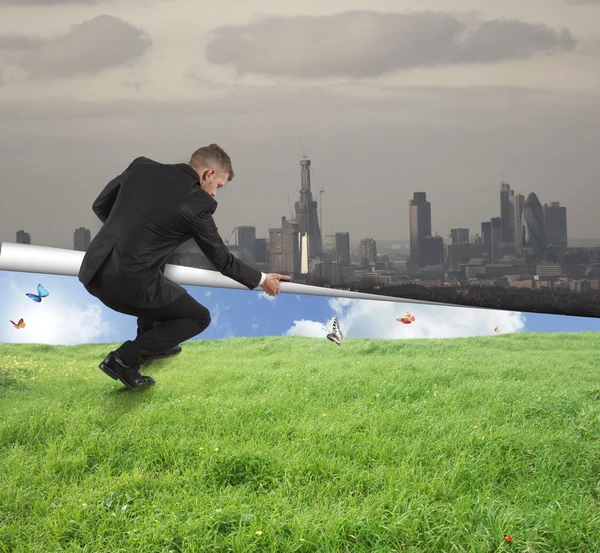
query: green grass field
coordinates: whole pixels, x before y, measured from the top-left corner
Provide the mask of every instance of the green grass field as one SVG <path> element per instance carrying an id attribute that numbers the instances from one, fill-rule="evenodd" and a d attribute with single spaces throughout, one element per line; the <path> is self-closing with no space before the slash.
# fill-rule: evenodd
<path id="1" fill-rule="evenodd" d="M 111 346 L 0 345 L 0 553 L 7 553 L 330 552 L 600 552 L 600 346 L 598 334 L 580 334 L 513 334 L 473 339 L 392 341 L 346 340 L 342 349 L 325 340 L 286 337 L 187 342 L 179 358 L 155 362 L 146 370 L 158 383 L 147 391 L 129 392 L 96 368 Z M 504 543 L 503 534 L 512 535 L 513 544 Z"/>

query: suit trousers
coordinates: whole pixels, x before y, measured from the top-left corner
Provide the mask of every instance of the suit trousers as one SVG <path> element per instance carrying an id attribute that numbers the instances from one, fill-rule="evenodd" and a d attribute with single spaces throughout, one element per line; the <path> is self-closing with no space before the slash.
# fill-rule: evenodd
<path id="1" fill-rule="evenodd" d="M 138 317 L 137 337 L 122 344 L 117 351 L 126 363 L 131 366 L 138 366 L 142 357 L 151 357 L 162 353 L 199 334 L 207 328 L 211 321 L 210 314 L 207 308 L 199 303 L 187 292 L 170 304 L 155 308 L 146 308 L 129 306 L 102 296 L 97 289 L 94 294 L 104 305 L 115 311 Z"/>

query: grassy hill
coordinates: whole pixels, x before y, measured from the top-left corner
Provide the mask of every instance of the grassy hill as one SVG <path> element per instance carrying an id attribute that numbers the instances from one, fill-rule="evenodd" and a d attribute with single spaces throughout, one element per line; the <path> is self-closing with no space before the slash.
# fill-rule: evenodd
<path id="1" fill-rule="evenodd" d="M 600 346 L 598 334 L 580 334 L 514 334 L 472 339 L 391 341 L 347 340 L 341 349 L 326 340 L 286 337 L 187 342 L 179 358 L 152 363 L 145 372 L 156 378 L 157 386 L 142 392 L 128 392 L 96 367 L 112 345 L 57 346 L 0 344 L 0 553 L 91 552 L 95 553 L 294 552 L 569 552 L 600 551 Z M 514 543 L 505 544 L 503 534 L 511 534 Z"/>

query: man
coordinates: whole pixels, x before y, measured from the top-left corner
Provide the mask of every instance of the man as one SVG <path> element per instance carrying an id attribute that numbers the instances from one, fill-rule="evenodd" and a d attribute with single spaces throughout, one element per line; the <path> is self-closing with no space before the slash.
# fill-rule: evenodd
<path id="1" fill-rule="evenodd" d="M 159 163 L 145 157 L 136 158 L 124 172 L 109 183 L 94 202 L 93 210 L 104 224 L 86 251 L 78 276 L 87 291 L 113 310 L 138 317 L 137 337 L 124 343 L 116 350 L 109 353 L 98 367 L 111 378 L 119 380 L 129 388 L 145 388 L 156 384 L 151 377 L 141 375 L 139 366 L 157 358 L 171 357 L 182 351 L 179 344 L 204 331 L 210 324 L 210 312 L 180 286 L 164 277 L 164 270 L 169 256 L 185 241 L 192 238 L 218 271 L 250 289 L 260 286 L 268 295 L 275 296 L 280 292 L 280 281 L 291 277 L 274 273 L 265 274 L 245 264 L 233 256 L 221 239 L 212 216 L 217 208 L 216 192 L 234 177 L 229 155 L 215 143 L 194 152 L 189 162 L 169 165 Z"/>

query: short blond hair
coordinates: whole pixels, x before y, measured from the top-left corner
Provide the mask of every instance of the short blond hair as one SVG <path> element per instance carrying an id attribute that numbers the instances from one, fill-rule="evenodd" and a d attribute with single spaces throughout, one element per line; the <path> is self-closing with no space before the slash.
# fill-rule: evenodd
<path id="1" fill-rule="evenodd" d="M 232 180 L 234 176 L 230 156 L 217 144 L 212 143 L 208 146 L 202 147 L 196 150 L 191 156 L 189 164 L 190 165 L 197 169 L 207 168 L 211 166 L 215 166 L 228 174 L 228 181 Z"/>

